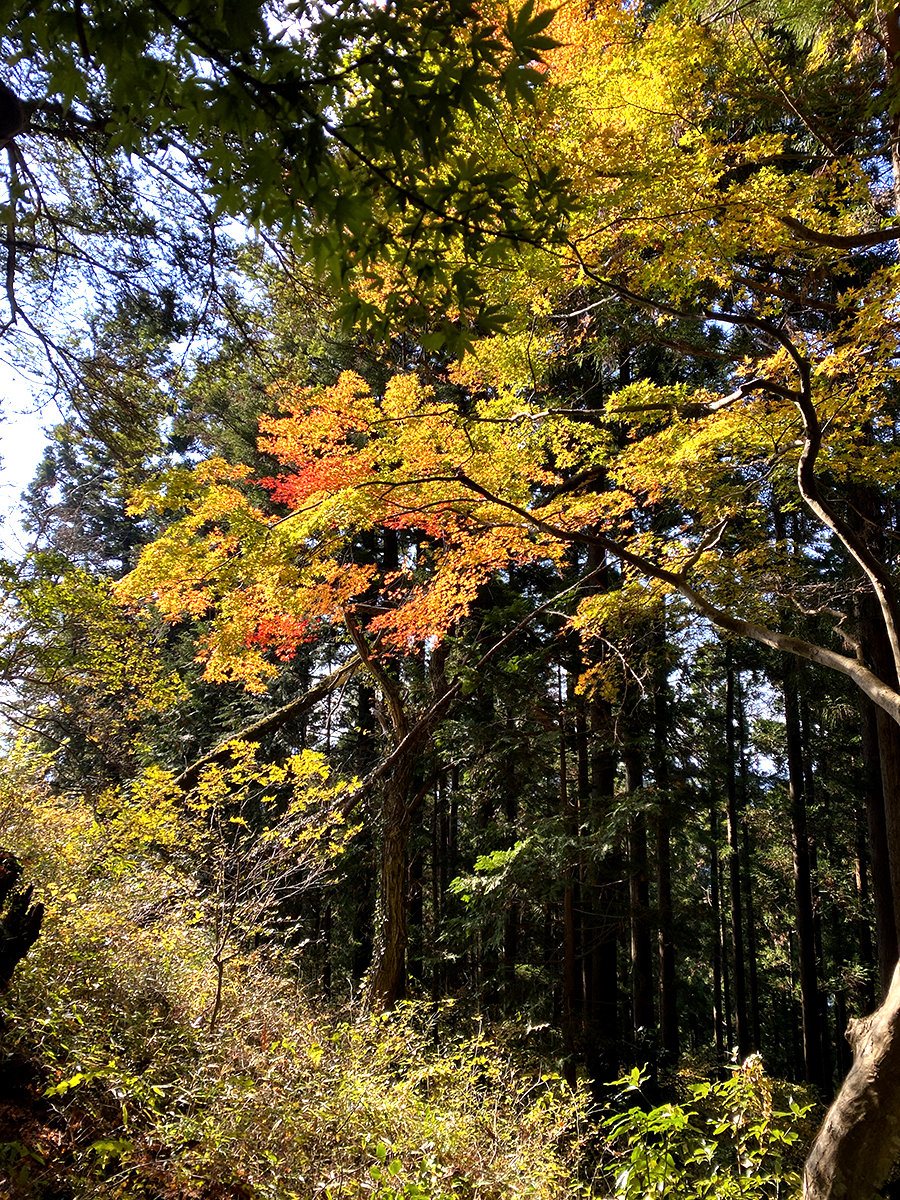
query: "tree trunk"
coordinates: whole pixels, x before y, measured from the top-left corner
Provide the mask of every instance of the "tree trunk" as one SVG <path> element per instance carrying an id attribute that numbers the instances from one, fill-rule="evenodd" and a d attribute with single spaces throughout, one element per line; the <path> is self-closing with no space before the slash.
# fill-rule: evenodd
<path id="1" fill-rule="evenodd" d="M 417 796 L 414 792 L 414 781 L 419 762 L 430 740 L 439 709 L 432 704 L 429 721 L 421 717 L 413 727 L 403 695 L 385 667 L 376 658 L 353 613 L 345 612 L 345 624 L 365 668 L 380 692 L 381 700 L 379 720 L 393 747 L 388 763 L 390 768 L 382 779 L 381 834 L 379 875 L 375 925 L 375 941 L 366 997 L 367 1008 L 374 1011 L 386 1011 L 406 996 L 409 892 L 409 844 L 414 814 L 424 795 L 424 790 Z M 440 681 L 432 670 L 434 684 Z"/>
<path id="2" fill-rule="evenodd" d="M 900 936 L 900 726 L 879 711 L 876 715 L 878 731 L 879 752 L 882 772 L 882 789 L 888 865 L 890 875 L 893 901 L 895 929 Z"/>
<path id="3" fill-rule="evenodd" d="M 748 1022 L 743 925 L 737 783 L 738 768 L 735 739 L 735 675 L 730 648 L 726 645 L 726 747 L 727 835 L 730 893 L 731 938 L 733 954 L 733 980 L 738 1057 L 742 1060 L 750 1054 L 752 1048 Z"/>
<path id="4" fill-rule="evenodd" d="M 750 835 L 745 824 L 742 836 L 742 870 L 747 901 L 747 950 L 749 993 L 750 1028 L 753 1048 L 757 1051 L 761 1049 L 761 1031 L 756 924 L 756 917 L 752 885 Z"/>
<path id="5" fill-rule="evenodd" d="M 376 912 L 376 931 L 374 952 L 368 987 L 368 1007 L 376 1011 L 388 1010 L 406 995 L 406 960 L 408 913 L 408 847 L 411 823 L 407 772 L 401 771 L 398 777 L 392 778 L 385 788 L 383 805 L 379 889 Z"/>
<path id="6" fill-rule="evenodd" d="M 854 1063 L 818 1134 L 805 1164 L 803 1200 L 872 1200 L 900 1157 L 900 970 L 898 966 L 883 1005 L 871 1017 L 851 1022 L 847 1032 L 854 1054 Z"/>
<path id="7" fill-rule="evenodd" d="M 649 888 L 646 818 L 644 812 L 637 812 L 629 819 L 628 836 L 629 883 L 629 907 L 632 1027 L 636 1044 L 643 1043 L 654 1026 L 654 1013 L 652 989 L 652 949 L 648 923 L 649 907 Z M 643 773 L 639 754 L 630 748 L 625 756 L 626 790 L 630 795 L 643 788 Z"/>
<path id="8" fill-rule="evenodd" d="M 887 838 L 876 706 L 866 697 L 861 695 L 859 703 L 861 723 L 861 742 L 866 812 L 867 840 L 875 921 L 879 983 L 879 996 L 883 998 L 889 989 L 892 971 L 898 956 L 898 943 L 890 871 L 887 855 Z"/>
<path id="9" fill-rule="evenodd" d="M 805 1076 L 808 1082 L 821 1089 L 825 1088 L 818 978 L 815 951 L 815 939 L 810 850 L 804 779 L 800 717 L 796 683 L 796 666 L 789 660 L 785 666 L 783 689 L 788 767 L 794 877 L 795 909 L 797 928 Z"/>
<path id="10" fill-rule="evenodd" d="M 717 799 L 715 792 L 710 790 L 710 897 L 714 926 L 712 949 L 713 987 L 713 1026 L 717 1066 L 723 1066 L 725 1059 L 726 1038 L 723 985 L 722 940 L 721 935 L 722 923 L 720 893 L 719 842 Z"/>
<path id="11" fill-rule="evenodd" d="M 585 942 L 587 993 L 585 997 L 585 1061 L 590 1078 L 595 1085 L 603 1084 L 614 1078 L 619 1065 L 620 1041 L 618 1002 L 618 940 L 623 902 L 621 894 L 622 865 L 620 852 L 611 852 L 602 866 L 593 868 L 585 882 L 583 901 L 585 916 L 582 935 Z M 608 703 L 594 700 L 589 704 L 590 766 L 590 830 L 602 830 L 607 819 L 615 788 L 615 760 L 612 749 L 614 742 L 611 711 Z"/>
<path id="12" fill-rule="evenodd" d="M 869 914 L 872 908 L 870 894 L 867 853 L 863 812 L 858 808 L 856 814 L 857 832 L 855 868 L 856 917 L 854 921 L 855 937 L 860 963 L 867 969 L 860 991 L 863 1010 L 869 1011 L 876 1006 L 875 971 L 877 964 L 871 933 Z M 841 1062 L 841 1076 L 845 1073 L 850 1064 Z M 887 988 L 882 988 L 877 992 L 880 999 L 886 994 Z M 844 1024 L 839 1024 L 838 1029 L 845 1028 Z"/>
<path id="13" fill-rule="evenodd" d="M 863 695 L 860 704 L 870 856 L 875 910 L 881 996 L 886 996 L 897 960 L 900 929 L 900 818 L 900 730 L 894 720 Z M 897 683 L 891 644 L 882 614 L 874 596 L 868 592 L 859 598 L 857 614 L 859 642 L 866 664 L 892 687 Z M 870 488 L 863 488 L 853 493 L 853 503 L 863 521 L 863 532 L 873 553 L 885 556 L 883 530 L 888 525 L 882 499 Z"/>
<path id="14" fill-rule="evenodd" d="M 409 908 L 409 931 L 408 974 L 420 987 L 424 981 L 424 941 L 425 937 L 424 926 L 424 851 L 420 848 L 409 858 L 408 886 Z"/>
<path id="15" fill-rule="evenodd" d="M 0 992 L 5 991 L 10 983 L 16 966 L 24 958 L 39 936 L 44 913 L 43 905 L 39 903 L 32 904 L 32 886 L 20 892 L 17 887 L 21 874 L 21 864 L 11 852 L 0 849 L 0 911 L 6 904 L 6 911 L 0 919 Z"/>
<path id="16" fill-rule="evenodd" d="M 672 800 L 669 775 L 670 737 L 670 721 L 666 634 L 664 622 L 660 622 L 655 632 L 654 695 L 654 774 L 660 805 L 656 821 L 657 904 L 659 921 L 658 941 L 660 1042 L 664 1054 L 672 1064 L 677 1061 L 680 1050 L 671 865 Z"/>
<path id="17" fill-rule="evenodd" d="M 332 993 L 332 971 L 331 956 L 333 925 L 332 903 L 330 897 L 325 903 L 322 925 L 322 934 L 323 956 L 321 979 L 322 992 L 325 999 L 330 1001 Z"/>
<path id="18" fill-rule="evenodd" d="M 814 951 L 819 980 L 818 993 L 819 1018 L 818 1023 L 820 1040 L 824 1095 L 829 1099 L 834 1090 L 834 1061 L 831 1019 L 832 1004 L 822 981 L 828 977 L 823 935 L 823 900 L 819 889 L 818 844 L 816 837 L 811 833 L 808 839 L 810 859 L 810 886 L 813 915 Z M 819 754 L 814 765 L 813 752 L 813 724 L 807 695 L 801 694 L 801 730 L 803 757 L 804 789 L 808 810 L 817 803 L 816 769 L 826 778 L 826 763 Z M 824 828 L 829 828 L 828 805 L 828 789 L 822 787 L 820 804 Z M 846 1027 L 843 1022 L 838 1030 Z M 794 664 L 801 670 L 801 664 Z"/>
<path id="19" fill-rule="evenodd" d="M 751 867 L 751 838 L 749 828 L 745 820 L 742 832 L 742 869 L 746 899 L 747 949 L 751 1032 L 753 1048 L 758 1051 L 762 1048 L 761 1033 L 756 923 L 753 878 Z M 739 685 L 737 697 L 739 744 L 740 803 L 741 811 L 747 812 L 749 804 L 748 734 L 744 689 Z"/>
<path id="20" fill-rule="evenodd" d="M 502 978 L 504 1010 L 507 1016 L 513 1016 L 517 1010 L 518 1003 L 517 984 L 517 970 L 519 951 L 519 932 L 521 920 L 519 905 L 513 900 L 507 910 L 504 920 L 502 954 Z M 505 813 L 509 844 L 514 845 L 519 818 L 519 795 L 520 787 L 516 774 L 516 762 L 514 754 L 510 754 L 507 759 L 504 784 L 506 792 Z M 508 720 L 508 727 L 512 733 L 515 725 Z"/>
<path id="21" fill-rule="evenodd" d="M 436 1004 L 444 993 L 441 966 L 436 949 L 441 932 L 446 886 L 446 830 L 444 786 L 444 776 L 442 772 L 436 784 L 431 819 L 431 905 L 432 943 L 431 999 Z"/>
<path id="22" fill-rule="evenodd" d="M 577 883 L 577 864 L 573 858 L 565 867 L 563 902 L 563 967 L 562 990 L 562 1031 L 566 1060 L 564 1071 L 567 1083 L 574 1088 L 577 1079 L 578 1005 L 576 972 L 577 942 L 575 903 Z M 561 681 L 560 683 L 559 707 L 559 792 L 560 814 L 567 836 L 573 839 L 577 826 L 577 796 L 572 800 L 569 787 L 565 711 Z"/>

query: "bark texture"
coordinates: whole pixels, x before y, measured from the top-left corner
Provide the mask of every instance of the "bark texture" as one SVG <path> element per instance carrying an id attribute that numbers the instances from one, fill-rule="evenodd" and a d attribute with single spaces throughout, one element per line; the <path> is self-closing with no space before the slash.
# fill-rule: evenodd
<path id="1" fill-rule="evenodd" d="M 15 136 L 26 128 L 27 120 L 25 110 L 20 100 L 6 84 L 0 81 L 0 148 L 5 147 Z"/>
<path id="2" fill-rule="evenodd" d="M 884 1004 L 870 1017 L 850 1022 L 846 1035 L 854 1051 L 854 1063 L 816 1138 L 805 1165 L 803 1193 L 804 1200 L 872 1200 L 900 1157 L 900 968 L 898 964 Z"/>
<path id="3" fill-rule="evenodd" d="M 373 1012 L 389 1011 L 406 996 L 407 979 L 406 953 L 408 940 L 408 852 L 412 813 L 409 772 L 401 770 L 385 789 L 382 812 L 381 856 L 375 945 L 368 989 L 368 1006 Z"/>
<path id="4" fill-rule="evenodd" d="M 19 891 L 17 887 L 21 873 L 21 865 L 13 854 L 5 850 L 0 850 L 0 910 L 6 904 L 6 911 L 0 919 L 0 991 L 4 991 L 9 986 L 15 968 L 38 938 L 43 918 L 43 905 L 39 903 L 32 904 L 32 887 Z"/>

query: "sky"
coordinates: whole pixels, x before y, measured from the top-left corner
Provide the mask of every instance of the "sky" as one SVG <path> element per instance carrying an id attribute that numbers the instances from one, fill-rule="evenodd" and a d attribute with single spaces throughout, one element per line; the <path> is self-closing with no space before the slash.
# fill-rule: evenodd
<path id="1" fill-rule="evenodd" d="M 18 522 L 20 496 L 33 478 L 46 441 L 44 429 L 57 423 L 61 418 L 57 408 L 46 402 L 39 405 L 27 380 L 12 370 L 8 364 L 0 363 L 0 544 L 0 552 L 14 557 L 25 548 L 25 540 Z"/>

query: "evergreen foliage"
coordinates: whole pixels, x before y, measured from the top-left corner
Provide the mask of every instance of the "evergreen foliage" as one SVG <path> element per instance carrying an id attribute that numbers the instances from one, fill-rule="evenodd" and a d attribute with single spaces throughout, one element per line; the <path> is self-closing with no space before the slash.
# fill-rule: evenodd
<path id="1" fill-rule="evenodd" d="M 1 2 L 7 85 L 0 92 L 7 265 L 5 351 L 31 362 L 67 404 L 24 505 L 35 548 L 1 568 L 0 705 L 9 731 L 0 786 L 0 847 L 23 865 L 47 916 L 4 998 L 5 1088 L 20 1073 L 0 1165 L 17 1196 L 234 1198 L 778 1196 L 797 1195 L 812 1123 L 855 1061 L 869 1137 L 890 1128 L 900 1064 L 860 1086 L 863 1062 L 881 1063 L 893 1010 L 862 1020 L 889 990 L 900 930 L 900 604 L 897 588 L 898 267 L 900 9 L 760 3 L 476 4 L 114 5 Z M 807 1200 L 838 1200 L 850 1174 L 867 1200 L 889 1173 L 890 1134 L 868 1152 L 843 1128 L 840 1098 L 807 1160 Z"/>

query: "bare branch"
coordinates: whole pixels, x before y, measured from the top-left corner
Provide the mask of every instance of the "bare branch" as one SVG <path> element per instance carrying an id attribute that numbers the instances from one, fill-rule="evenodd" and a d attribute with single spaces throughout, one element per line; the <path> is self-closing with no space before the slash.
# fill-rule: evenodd
<path id="1" fill-rule="evenodd" d="M 233 743 L 237 741 L 259 741 L 264 735 L 277 729 L 289 720 L 302 714 L 349 679 L 360 666 L 362 661 L 358 655 L 354 656 L 305 693 L 241 730 L 231 735 L 212 750 L 186 768 L 173 782 L 184 790 L 188 790 L 195 785 L 202 769 L 226 757 Z"/>

